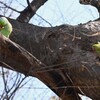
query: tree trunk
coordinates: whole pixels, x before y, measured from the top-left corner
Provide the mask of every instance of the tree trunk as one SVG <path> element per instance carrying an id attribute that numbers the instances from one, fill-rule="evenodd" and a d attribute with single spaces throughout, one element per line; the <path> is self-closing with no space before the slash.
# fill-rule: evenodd
<path id="1" fill-rule="evenodd" d="M 9 19 L 13 26 L 13 32 L 10 38 L 12 41 L 4 37 L 0 36 L 0 65 L 4 67 L 12 69 L 25 74 L 26 75 L 30 75 L 36 77 L 46 84 L 49 87 L 58 95 L 64 100 L 80 100 L 78 93 L 85 95 L 89 97 L 94 100 L 99 100 L 100 98 L 100 62 L 96 58 L 96 54 L 93 52 L 92 47 L 93 44 L 99 41 L 100 36 L 100 20 L 96 21 L 85 23 L 87 24 L 82 24 L 74 26 L 68 25 L 63 25 L 55 27 L 41 27 L 25 23 L 21 23 L 17 21 Z"/>

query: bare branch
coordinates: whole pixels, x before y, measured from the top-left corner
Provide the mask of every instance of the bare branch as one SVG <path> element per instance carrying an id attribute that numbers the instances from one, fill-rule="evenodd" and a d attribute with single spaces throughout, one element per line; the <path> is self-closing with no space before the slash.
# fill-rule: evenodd
<path id="1" fill-rule="evenodd" d="M 13 96 L 15 93 L 19 88 L 22 83 L 26 78 L 25 76 L 17 85 L 15 89 L 13 90 L 8 99 L 9 100 L 10 98 L 13 98 Z M 14 99 L 12 99 L 12 100 L 13 100 Z"/>
<path id="2" fill-rule="evenodd" d="M 17 19 L 18 20 L 22 22 L 29 22 L 30 19 L 34 16 L 36 12 L 47 0 L 33 0 L 30 5 L 29 1 L 26 2 L 28 2 L 28 6 L 22 11 L 20 15 Z"/>
<path id="3" fill-rule="evenodd" d="M 0 3 L 4 5 L 6 7 L 1 7 L 4 8 L 8 8 L 12 10 L 13 11 L 18 12 L 16 13 L 21 13 L 21 11 L 19 11 L 11 7 L 4 3 L 0 1 Z M 52 27 L 51 23 L 46 20 L 39 15 L 40 14 L 35 13 L 35 14 L 48 24 Z M 31 3 L 30 5 L 29 0 L 27 0 L 28 5 L 32 11 Z"/>
<path id="4" fill-rule="evenodd" d="M 41 19 L 47 23 L 52 27 L 52 24 L 46 20 L 36 13 L 37 16 L 41 18 Z"/>
<path id="5" fill-rule="evenodd" d="M 7 99 L 8 99 L 8 95 L 7 84 L 7 80 L 5 78 L 4 70 L 2 66 L 2 70 L 3 76 L 2 76 L 4 84 L 4 88 L 5 92 L 6 92 L 4 97 L 2 98 Z"/>
<path id="6" fill-rule="evenodd" d="M 11 7 L 4 3 L 0 1 L 0 3 L 4 5 L 5 7 L 10 9 L 18 13 L 22 13 L 21 12 Z"/>

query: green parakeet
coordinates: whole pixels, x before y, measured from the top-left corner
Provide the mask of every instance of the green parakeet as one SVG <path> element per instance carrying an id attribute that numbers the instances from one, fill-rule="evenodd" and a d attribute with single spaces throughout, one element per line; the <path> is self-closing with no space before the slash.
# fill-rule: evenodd
<path id="1" fill-rule="evenodd" d="M 99 42 L 95 44 L 92 45 L 94 46 L 92 46 L 96 53 L 97 53 L 97 56 L 100 60 L 100 42 Z"/>
<path id="2" fill-rule="evenodd" d="M 10 23 L 7 19 L 8 18 L 3 17 L 0 17 L 0 33 L 9 38 L 10 35 L 12 31 L 12 25 Z"/>

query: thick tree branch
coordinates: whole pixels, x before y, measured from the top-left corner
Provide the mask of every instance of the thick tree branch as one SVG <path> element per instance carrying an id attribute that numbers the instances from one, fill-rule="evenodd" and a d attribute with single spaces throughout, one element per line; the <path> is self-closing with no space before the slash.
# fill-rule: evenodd
<path id="1" fill-rule="evenodd" d="M 28 23 L 30 19 L 34 16 L 36 12 L 47 0 L 33 0 L 29 5 L 29 1 L 28 4 L 28 6 L 22 11 L 20 15 L 17 19 L 18 20 L 21 22 L 27 22 Z"/>
<path id="2" fill-rule="evenodd" d="M 96 54 L 92 51 L 92 45 L 100 40 L 100 23 L 99 21 L 89 22 L 85 24 L 81 24 L 76 26 L 64 25 L 59 26 L 50 28 L 34 26 L 35 25 L 30 25 L 26 23 L 21 23 L 17 21 L 11 20 L 10 21 L 13 26 L 13 33 L 10 38 L 10 39 L 18 44 L 28 51 L 30 53 L 36 57 L 40 62 L 44 63 L 42 67 L 38 64 L 41 67 L 36 67 L 36 64 L 32 65 L 32 69 L 30 74 L 28 75 L 32 75 L 38 78 L 42 81 L 47 85 L 64 100 L 78 100 L 78 93 L 84 94 L 85 95 L 93 99 L 98 100 L 99 100 L 100 94 L 100 62 L 95 59 L 96 58 Z M 14 63 L 13 52 L 9 51 L 11 52 L 7 53 L 5 48 L 5 54 L 0 44 L 1 50 L 0 52 L 2 55 L 2 57 L 0 56 L 1 61 L 6 63 L 17 71 L 21 72 L 25 74 L 30 71 L 30 67 L 31 65 L 28 59 L 23 59 L 19 64 L 19 60 L 17 60 L 19 58 L 16 54 L 17 59 L 16 58 Z M 9 47 L 9 44 L 4 44 L 8 47 Z M 11 61 L 11 58 L 13 58 L 13 61 Z M 20 51 L 18 54 L 21 54 Z M 3 41 L 0 43 L 1 44 L 2 44 Z M 6 55 L 6 59 L 4 59 L 5 57 Z M 8 58 L 11 57 L 10 59 Z M 23 63 L 26 62 L 25 64 Z"/>
<path id="3" fill-rule="evenodd" d="M 23 48 L 17 44 L 13 42 L 7 38 L 1 35 L 0 36 L 0 65 L 15 71 L 18 71 L 28 76 L 29 75 L 34 76 L 40 79 L 41 80 L 42 78 L 42 81 L 46 84 L 53 90 L 57 93 L 59 94 L 57 95 L 63 95 L 61 94 L 63 91 L 62 87 L 60 87 L 56 86 L 56 84 L 51 74 L 52 73 L 47 72 L 50 71 L 50 67 L 48 70 L 48 66 L 47 66 L 37 59 L 27 51 Z M 71 87 L 72 94 L 69 95 L 71 96 L 64 96 L 61 98 L 67 99 L 65 98 L 73 100 L 76 98 L 76 100 L 77 100 L 78 96 L 77 94 L 77 98 L 72 96 L 76 95 L 74 93 L 75 89 L 74 91 Z M 51 66 L 51 68 L 55 67 L 53 68 L 57 67 L 58 71 L 60 69 L 59 66 L 61 65 L 57 64 L 59 65 Z M 57 91 L 56 90 L 62 91 L 61 92 L 61 93 Z M 70 91 L 70 87 L 68 90 Z M 59 78 L 58 75 L 57 77 Z M 64 63 L 63 65 L 65 65 Z"/>
<path id="4" fill-rule="evenodd" d="M 42 67 L 42 66 L 45 67 L 45 65 L 40 61 L 34 57 L 33 55 L 30 54 L 27 50 L 25 50 L 25 49 L 18 45 L 19 45 L 11 41 L 11 40 L 9 40 L 9 39 L 1 35 L 0 35 L 0 50 L 1 52 L 0 52 L 0 62 L 2 65 L 4 65 L 9 68 L 13 70 L 18 70 L 19 69 L 19 72 L 21 69 L 19 69 L 19 68 L 22 68 L 23 67 L 25 68 L 24 66 L 27 66 L 27 67 L 30 66 L 30 71 L 31 71 L 31 68 L 34 65 L 35 67 L 40 67 L 41 66 Z M 15 65 L 18 66 L 18 69 L 14 69 L 15 68 L 9 67 L 9 62 L 11 63 L 12 62 L 12 64 L 10 64 L 11 65 L 13 66 Z M 28 71 L 27 73 L 26 71 L 24 72 L 24 70 L 22 72 L 26 75 L 30 74 L 31 72 Z M 17 62 L 17 63 L 14 63 L 14 62 Z M 24 61 L 26 61 L 24 62 Z M 22 65 L 20 66 L 20 65 Z M 7 62 L 6 62 L 7 61 Z M 7 65 L 8 65 L 8 66 Z"/>

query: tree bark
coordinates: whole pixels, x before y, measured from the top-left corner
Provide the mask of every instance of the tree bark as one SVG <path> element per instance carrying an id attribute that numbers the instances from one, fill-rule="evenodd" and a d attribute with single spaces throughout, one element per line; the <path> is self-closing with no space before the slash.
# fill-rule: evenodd
<path id="1" fill-rule="evenodd" d="M 28 5 L 20 14 L 17 19 L 18 20 L 21 22 L 27 22 L 27 24 L 30 20 L 35 14 L 38 9 L 46 2 L 48 1 L 46 0 L 34 0 L 29 4 L 28 2 Z"/>
<path id="2" fill-rule="evenodd" d="M 9 65 L 13 69 L 26 75 L 30 75 L 38 78 L 43 82 L 49 87 L 58 95 L 64 100 L 80 100 L 78 93 L 85 95 L 89 97 L 94 100 L 99 100 L 100 98 L 100 62 L 96 58 L 96 54 L 93 52 L 92 47 L 93 44 L 99 41 L 100 35 L 100 20 L 96 21 L 85 23 L 87 24 L 82 24 L 74 26 L 68 25 L 64 25 L 53 27 L 41 27 L 25 23 L 21 23 L 17 21 L 9 19 L 13 26 L 13 32 L 10 37 L 10 38 L 13 42 L 7 39 L 0 36 L 0 65 L 4 67 L 8 68 L 5 64 L 5 63 Z M 17 43 L 16 45 L 12 43 L 14 42 Z"/>

